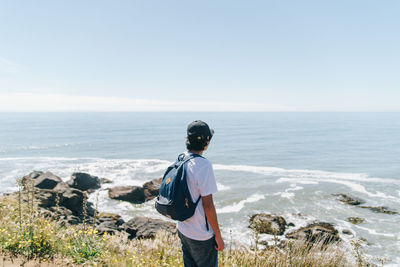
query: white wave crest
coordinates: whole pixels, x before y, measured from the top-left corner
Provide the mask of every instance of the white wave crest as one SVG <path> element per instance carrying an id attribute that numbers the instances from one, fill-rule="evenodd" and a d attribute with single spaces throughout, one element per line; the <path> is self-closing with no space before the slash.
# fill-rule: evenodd
<path id="1" fill-rule="evenodd" d="M 231 189 L 231 187 L 227 186 L 217 182 L 217 187 L 219 191 L 226 191 Z"/>
<path id="2" fill-rule="evenodd" d="M 218 209 L 217 210 L 218 213 L 234 213 L 239 211 L 244 207 L 246 203 L 249 203 L 256 202 L 265 198 L 265 196 L 260 194 L 253 194 L 253 195 L 246 199 L 225 207 Z"/>
<path id="3" fill-rule="evenodd" d="M 308 180 L 303 181 L 299 180 L 301 181 L 297 181 L 297 183 L 305 185 L 316 185 L 320 183 L 316 181 L 306 181 Z"/>
<path id="4" fill-rule="evenodd" d="M 357 225 L 355 225 L 355 227 L 366 231 L 370 234 L 373 235 L 375 235 L 389 237 L 395 237 L 397 236 L 393 234 L 381 233 L 378 232 L 374 229 L 372 229 L 364 227 Z"/>
<path id="5" fill-rule="evenodd" d="M 313 179 L 315 183 L 315 181 L 324 181 L 324 179 L 334 178 L 335 179 L 356 181 L 363 182 L 390 183 L 400 184 L 400 180 L 396 179 L 370 177 L 364 173 L 351 173 L 333 172 L 317 170 L 299 169 L 286 169 L 274 167 L 255 166 L 241 165 L 228 165 L 214 164 L 214 170 L 237 171 L 246 172 L 259 174 L 269 176 L 281 176 L 291 178 L 295 178 L 300 181 L 302 180 Z"/>
<path id="6" fill-rule="evenodd" d="M 290 199 L 294 198 L 295 194 L 293 191 L 296 191 L 304 189 L 304 188 L 295 184 L 291 184 L 289 188 L 288 188 L 283 192 L 277 192 L 272 195 L 282 196 L 280 197 Z"/>
<path id="7" fill-rule="evenodd" d="M 28 157 L 24 158 L 2 158 L 1 161 L 11 161 L 14 171 L 9 170 L 5 176 L 12 176 L 14 182 L 16 178 L 21 177 L 34 170 L 49 171 L 60 177 L 65 181 L 69 179 L 72 173 L 77 172 L 85 172 L 95 176 L 104 177 L 112 181 L 114 185 L 141 185 L 145 182 L 162 176 L 165 169 L 172 163 L 168 161 L 156 159 L 115 159 L 93 158 L 75 158 L 53 157 Z M 0 182 L 7 184 L 9 179 L 1 177 Z"/>
<path id="8" fill-rule="evenodd" d="M 342 184 L 348 187 L 354 191 L 373 197 L 387 199 L 391 199 L 396 201 L 400 200 L 396 197 L 377 191 L 373 193 L 367 190 L 366 189 L 363 185 L 350 181 L 341 180 L 337 179 L 326 179 L 322 180 L 312 179 L 308 179 L 300 181 L 297 180 L 299 179 L 289 178 L 280 178 L 275 182 L 280 183 L 290 182 L 317 183 L 322 182 L 331 183 Z"/>

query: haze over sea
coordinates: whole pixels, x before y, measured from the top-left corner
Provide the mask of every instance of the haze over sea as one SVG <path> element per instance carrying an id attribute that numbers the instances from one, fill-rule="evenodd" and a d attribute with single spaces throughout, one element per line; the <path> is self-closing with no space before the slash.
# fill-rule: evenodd
<path id="1" fill-rule="evenodd" d="M 118 185 L 139 185 L 151 179 L 161 177 L 165 169 L 185 148 L 186 125 L 196 119 L 203 119 L 216 131 L 208 151 L 204 155 L 213 163 L 219 191 L 215 196 L 216 206 L 224 236 L 228 241 L 231 230 L 234 240 L 250 244 L 252 234 L 248 226 L 248 217 L 257 212 L 266 212 L 282 215 L 297 228 L 315 220 L 330 222 L 336 226 L 345 241 L 366 237 L 365 253 L 373 257 L 385 257 L 391 259 L 391 265 L 400 264 L 400 215 L 375 213 L 370 210 L 344 204 L 335 199 L 331 194 L 344 193 L 365 200 L 367 206 L 385 206 L 400 213 L 400 113 L 291 113 L 153 113 L 0 113 L 0 193 L 16 190 L 16 179 L 34 170 L 50 171 L 66 180 L 77 170 L 113 180 L 113 184 L 105 186 L 97 193 L 90 195 L 91 202 L 98 199 L 100 211 L 117 212 L 126 219 L 138 214 L 160 218 L 153 208 L 154 200 L 139 206 L 108 199 L 106 187 Z M 352 215 L 366 219 L 364 223 L 355 226 L 345 220 Z M 345 235 L 340 232 L 344 229 L 350 230 L 353 235 Z"/>

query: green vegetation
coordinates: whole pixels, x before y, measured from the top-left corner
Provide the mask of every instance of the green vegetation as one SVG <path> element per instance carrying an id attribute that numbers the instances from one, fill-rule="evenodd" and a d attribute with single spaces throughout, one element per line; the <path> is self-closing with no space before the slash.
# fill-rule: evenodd
<path id="1" fill-rule="evenodd" d="M 3 255 L 22 258 L 28 260 L 39 260 L 43 262 L 49 262 L 50 267 L 52 261 L 57 260 L 57 267 L 64 263 L 72 265 L 97 266 L 182 266 L 180 243 L 176 235 L 160 231 L 154 239 L 128 240 L 126 235 L 121 234 L 112 236 L 107 234 L 100 234 L 89 225 L 85 223 L 76 226 L 62 225 L 57 219 L 57 212 L 40 214 L 35 204 L 34 190 L 29 191 L 20 191 L 19 198 L 3 196 L 0 200 L 0 248 Z M 219 266 L 368 266 L 361 260 L 362 256 L 358 250 L 356 259 L 348 259 L 348 254 L 339 246 L 334 245 L 328 246 L 316 243 L 309 246 L 299 242 L 289 242 L 285 247 L 279 247 L 277 242 L 267 249 L 261 249 L 257 237 L 252 248 L 233 246 L 232 242 L 227 242 L 227 248 L 219 255 Z"/>

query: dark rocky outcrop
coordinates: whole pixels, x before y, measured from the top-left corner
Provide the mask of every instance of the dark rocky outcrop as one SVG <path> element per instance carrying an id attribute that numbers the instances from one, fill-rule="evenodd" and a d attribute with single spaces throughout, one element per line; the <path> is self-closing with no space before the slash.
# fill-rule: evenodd
<path id="1" fill-rule="evenodd" d="M 34 171 L 32 172 L 27 175 L 22 178 L 24 179 L 35 179 L 44 173 L 43 171 Z"/>
<path id="2" fill-rule="evenodd" d="M 389 214 L 393 215 L 400 214 L 396 211 L 393 211 L 387 208 L 388 207 L 380 206 L 375 207 L 371 206 L 358 206 L 365 203 L 365 201 L 364 200 L 355 198 L 345 194 L 339 193 L 341 194 L 333 194 L 333 196 L 336 196 L 338 200 L 346 204 L 350 205 L 357 206 L 360 208 L 369 209 L 374 212 L 379 213 Z"/>
<path id="3" fill-rule="evenodd" d="M 162 182 L 162 178 L 157 178 L 159 179 L 154 179 L 149 182 L 144 183 L 143 186 L 145 198 L 145 202 L 146 201 L 150 200 L 158 196 L 160 188 Z"/>
<path id="4" fill-rule="evenodd" d="M 101 185 L 105 184 L 109 184 L 113 183 L 113 181 L 109 179 L 105 178 L 100 178 L 100 183 Z"/>
<path id="5" fill-rule="evenodd" d="M 130 202 L 135 204 L 139 204 L 144 202 L 145 200 L 144 188 L 137 186 L 117 186 L 110 189 L 109 188 L 108 194 L 111 199 L 121 200 Z"/>
<path id="6" fill-rule="evenodd" d="M 49 172 L 35 171 L 34 171 L 29 174 L 23 177 L 22 180 L 22 184 L 23 184 L 25 188 L 33 186 L 42 189 L 52 189 L 58 185 L 60 183 L 62 183 L 62 179 L 59 177 L 48 171 Z"/>
<path id="7" fill-rule="evenodd" d="M 335 242 L 341 241 L 337 231 L 332 224 L 324 222 L 317 222 L 308 225 L 297 230 L 293 232 L 286 234 L 286 238 L 290 239 L 294 239 L 303 242 L 313 243 L 320 242 L 325 245 Z"/>
<path id="8" fill-rule="evenodd" d="M 374 212 L 377 213 L 381 213 L 394 215 L 399 214 L 397 211 L 393 211 L 388 209 L 387 207 L 381 206 L 374 207 L 370 206 L 359 206 L 360 208 L 369 209 Z"/>
<path id="9" fill-rule="evenodd" d="M 351 231 L 347 229 L 343 229 L 342 232 L 343 234 L 348 235 L 353 235 Z"/>
<path id="10" fill-rule="evenodd" d="M 97 176 L 93 176 L 89 174 L 85 173 L 77 172 L 72 174 L 71 179 L 67 182 L 69 186 L 83 191 L 87 191 L 97 189 L 101 187 L 101 181 Z"/>
<path id="11" fill-rule="evenodd" d="M 259 213 L 261 214 L 256 214 L 251 216 L 250 221 L 250 226 L 248 226 L 259 233 L 262 233 L 274 235 L 283 235 L 287 224 L 286 225 L 286 220 L 281 216 L 274 215 L 263 213 Z"/>
<path id="12" fill-rule="evenodd" d="M 359 224 L 364 222 L 365 220 L 363 218 L 357 217 L 350 217 L 346 219 L 347 221 L 352 223 L 353 224 Z"/>
<path id="13" fill-rule="evenodd" d="M 34 186 L 38 188 L 45 189 L 51 189 L 55 188 L 58 184 L 62 182 L 61 178 L 57 176 L 50 172 L 45 172 L 47 173 L 44 173 L 34 179 Z"/>
<path id="14" fill-rule="evenodd" d="M 86 192 L 81 190 L 92 190 L 100 187 L 100 183 L 109 182 L 109 180 L 102 180 L 97 177 L 84 173 L 74 173 L 71 180 L 67 183 L 62 182 L 58 177 L 49 172 L 35 171 L 23 177 L 24 187 L 22 194 L 22 203 L 28 203 L 27 195 L 34 196 L 38 208 L 38 212 L 41 216 L 58 220 L 62 224 L 80 224 L 84 222 L 95 227 L 99 234 L 107 233 L 114 234 L 118 232 L 125 233 L 131 238 L 153 238 L 158 230 L 165 230 L 176 234 L 176 228 L 174 223 L 161 220 L 142 217 L 135 217 L 127 222 L 124 222 L 120 215 L 111 213 L 97 213 L 93 207 L 93 204 L 86 199 Z M 142 187 L 129 186 L 125 187 L 117 187 L 110 189 L 109 194 L 115 198 L 129 201 L 135 203 L 142 203 L 146 199 L 150 199 L 158 194 L 161 179 L 156 179 L 147 183 Z M 50 184 L 51 189 L 43 189 L 39 187 L 31 187 L 36 182 L 39 184 L 45 184 L 46 179 L 54 179 L 57 183 L 54 187 Z M 4 194 L 5 196 L 18 199 L 19 192 Z"/>
<path id="15" fill-rule="evenodd" d="M 138 186 L 117 186 L 109 189 L 108 193 L 110 198 L 113 199 L 127 201 L 136 204 L 140 204 L 150 200 L 158 196 L 162 180 L 162 178 L 157 178 L 159 179 L 154 179 L 148 182 L 144 183 L 142 187 Z"/>
<path id="16" fill-rule="evenodd" d="M 128 233 L 130 239 L 137 238 L 139 239 L 144 238 L 153 238 L 157 232 L 157 231 L 161 230 L 165 230 L 172 233 L 176 234 L 176 227 L 174 223 L 168 222 L 163 220 L 144 217 L 135 217 L 130 220 L 126 222 L 122 225 L 122 229 Z"/>
<path id="17" fill-rule="evenodd" d="M 90 223 L 94 214 L 94 211 L 92 203 L 84 201 L 84 193 L 77 189 L 71 188 L 67 185 L 63 183 L 59 183 L 54 189 L 42 189 L 36 188 L 32 191 L 30 191 L 34 197 L 38 207 L 38 211 L 42 216 L 55 218 L 60 221 L 61 224 L 78 224 L 83 222 L 84 214 L 86 214 L 85 220 Z M 5 194 L 9 197 L 18 199 L 19 196 L 18 191 L 10 194 Z M 22 202 L 27 202 L 26 195 L 24 192 L 22 195 Z M 85 213 L 83 207 L 85 202 L 86 204 Z"/>
<path id="18" fill-rule="evenodd" d="M 346 204 L 356 206 L 365 203 L 365 201 L 357 198 L 352 197 L 346 194 L 340 193 L 338 194 L 333 194 L 333 196 L 337 197 L 337 200 L 342 202 Z"/>
<path id="19" fill-rule="evenodd" d="M 110 234 L 114 234 L 117 232 L 122 230 L 121 226 L 124 222 L 120 215 L 111 213 L 100 213 L 98 216 L 96 229 L 99 231 L 99 234 L 102 234 L 106 232 Z"/>
<path id="20" fill-rule="evenodd" d="M 53 190 L 45 189 L 38 190 L 35 192 L 35 196 L 38 201 L 38 206 L 43 209 L 58 213 L 57 216 L 66 223 L 72 224 L 76 224 L 82 222 L 84 214 L 84 192 L 75 188 L 71 188 L 67 185 L 63 183 L 56 186 Z M 85 212 L 87 217 L 84 219 L 89 220 L 94 214 L 94 209 L 92 203 L 86 201 L 86 205 Z"/>
<path id="21" fill-rule="evenodd" d="M 85 196 L 84 195 L 85 193 L 78 189 L 73 188 L 69 187 L 64 184 L 65 185 L 58 185 L 55 189 L 55 191 L 59 194 L 60 198 L 60 205 L 65 207 L 72 211 L 74 215 L 78 216 L 82 215 L 83 211 L 83 204 Z M 93 216 L 94 214 L 93 204 L 90 201 L 86 203 L 86 212 L 88 216 Z"/>
<path id="22" fill-rule="evenodd" d="M 125 222 L 124 221 L 120 215 L 114 213 L 100 212 L 102 213 L 98 214 L 98 221 L 100 222 L 111 221 L 115 221 L 117 225 L 121 225 Z"/>

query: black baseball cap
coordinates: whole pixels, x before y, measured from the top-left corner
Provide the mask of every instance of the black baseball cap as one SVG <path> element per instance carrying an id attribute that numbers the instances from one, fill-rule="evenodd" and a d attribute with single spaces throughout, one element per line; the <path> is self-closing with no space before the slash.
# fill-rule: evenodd
<path id="1" fill-rule="evenodd" d="M 199 120 L 195 120 L 188 125 L 187 130 L 187 134 L 190 139 L 205 140 L 211 140 L 211 139 L 214 134 L 214 130 L 209 128 L 208 124 L 203 121 Z"/>

